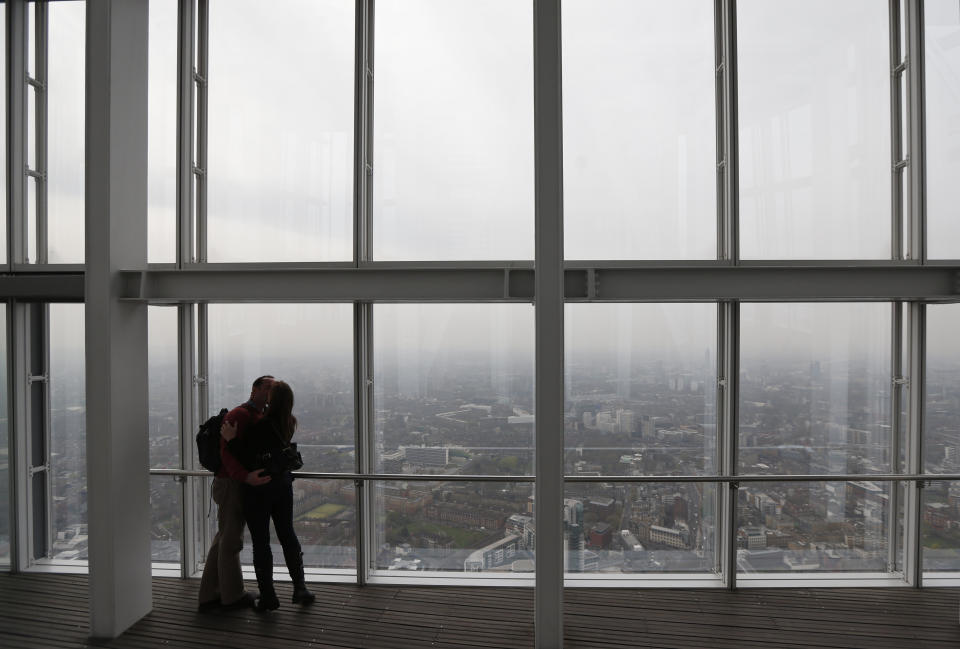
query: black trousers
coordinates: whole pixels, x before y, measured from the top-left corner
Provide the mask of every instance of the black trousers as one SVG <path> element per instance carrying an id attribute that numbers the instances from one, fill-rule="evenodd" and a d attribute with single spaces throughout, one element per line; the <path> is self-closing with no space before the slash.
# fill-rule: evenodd
<path id="1" fill-rule="evenodd" d="M 274 476 L 270 482 L 264 485 L 253 487 L 245 484 L 244 501 L 244 513 L 251 536 L 253 548 L 253 562 L 259 579 L 268 575 L 272 578 L 273 558 L 270 541 L 270 520 L 272 519 L 278 540 L 282 547 L 285 560 L 291 577 L 295 583 L 303 581 L 303 569 L 301 547 L 293 526 L 292 475 L 288 472 L 278 476 Z"/>

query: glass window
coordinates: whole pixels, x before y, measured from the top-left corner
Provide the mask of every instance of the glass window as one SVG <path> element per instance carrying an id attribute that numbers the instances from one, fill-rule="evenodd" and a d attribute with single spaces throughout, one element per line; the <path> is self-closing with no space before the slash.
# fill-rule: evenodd
<path id="1" fill-rule="evenodd" d="M 888 3 L 882 0 L 810 0 L 806 2 L 759 0 L 742 0 L 737 4 L 740 231 L 741 257 L 752 259 L 857 259 L 890 257 L 890 193 L 891 189 Z"/>
<path id="2" fill-rule="evenodd" d="M 84 201 L 85 137 L 85 2 L 49 2 L 48 7 L 48 163 L 47 186 L 48 262 L 53 263 L 84 263 L 84 229 L 85 207 Z"/>
<path id="3" fill-rule="evenodd" d="M 178 27 L 177 2 L 173 0 L 154 1 L 150 5 L 149 17 L 148 90 L 149 112 L 148 135 L 148 261 L 155 263 L 176 261 L 177 119 L 177 41 Z"/>
<path id="4" fill-rule="evenodd" d="M 960 207 L 960 186 L 956 181 L 960 171 L 960 85 L 957 81 L 960 70 L 960 5 L 952 0 L 927 0 L 924 4 L 925 32 L 924 42 L 925 46 L 926 172 L 926 189 L 928 229 L 928 255 L 933 258 L 960 258 Z"/>
<path id="5" fill-rule="evenodd" d="M 739 431 L 739 472 L 749 474 L 854 474 L 885 473 L 891 471 L 891 306 L 885 303 L 741 304 Z"/>
<path id="6" fill-rule="evenodd" d="M 756 483 L 742 484 L 738 494 L 737 519 L 737 565 L 741 575 L 748 579 L 751 573 L 868 572 L 887 572 L 888 564 L 890 498 L 894 483 L 864 480 L 853 482 L 830 482 Z"/>
<path id="7" fill-rule="evenodd" d="M 151 561 L 161 563 L 179 563 L 181 559 L 182 510 L 182 485 L 171 476 L 150 476 L 151 537 Z"/>
<path id="8" fill-rule="evenodd" d="M 960 345 L 957 338 L 957 332 L 960 328 L 960 305 L 927 305 L 926 402 L 923 437 L 924 442 L 923 459 L 923 470 L 927 473 L 940 474 L 960 473 Z"/>
<path id="9" fill-rule="evenodd" d="M 589 304 L 567 304 L 565 324 L 566 347 L 565 470 L 567 474 L 623 475 L 684 475 L 716 473 L 717 456 L 716 395 L 717 375 L 717 306 L 713 304 Z"/>
<path id="10" fill-rule="evenodd" d="M 149 430 L 150 454 L 150 467 L 155 468 L 180 468 L 179 374 L 178 367 L 178 318 L 177 307 L 148 306 Z"/>
<path id="11" fill-rule="evenodd" d="M 664 483 L 642 484 L 568 483 L 565 489 L 563 509 L 563 543 L 565 572 L 570 573 L 700 573 L 712 575 L 716 569 L 717 507 L 720 491 L 715 483 Z"/>
<path id="12" fill-rule="evenodd" d="M 532 7 L 530 1 L 490 0 L 480 3 L 464 0 L 379 0 L 376 6 L 376 86 L 374 110 L 373 253 L 377 260 L 533 259 L 534 249 L 533 50 Z"/>
<path id="13" fill-rule="evenodd" d="M 922 491 L 922 509 L 921 536 L 923 567 L 924 571 L 939 572 L 953 572 L 960 571 L 960 482 L 933 481 L 928 483 Z"/>
<path id="14" fill-rule="evenodd" d="M 222 408 L 232 408 L 247 400 L 253 380 L 268 373 L 289 383 L 295 395 L 294 414 L 299 420 L 295 438 L 304 460 L 304 471 L 323 472 L 354 472 L 354 440 L 353 308 L 347 304 L 215 304 L 209 306 L 210 415 Z"/>
<path id="15" fill-rule="evenodd" d="M 353 141 L 355 3 L 348 0 L 277 0 L 266 4 L 257 0 L 216 0 L 210 3 L 208 144 L 208 260 L 214 262 L 311 261 L 351 260 L 353 256 Z"/>
<path id="16" fill-rule="evenodd" d="M 716 119 L 713 3 L 708 0 L 687 0 L 665 3 L 648 0 L 579 0 L 563 2 L 563 119 L 565 256 L 569 259 L 703 259 L 716 257 Z"/>
<path id="17" fill-rule="evenodd" d="M 11 530 L 13 507 L 10 491 L 10 460 L 7 367 L 8 360 L 6 331 L 7 307 L 4 303 L 0 308 L 0 372 L 0 566 L 9 566 L 11 559 Z M 0 2 L 0 9 L 4 8 Z"/>
<path id="18" fill-rule="evenodd" d="M 7 259 L 7 224 L 9 220 L 7 209 L 7 167 L 6 158 L 0 164 L 0 211 L 3 215 L 0 225 L 0 263 L 5 263 Z M 0 12 L 4 13 L 0 21 L 2 27 L 2 33 L 0 33 L 0 52 L 6 52 L 6 4 L 0 1 Z M 6 136 L 6 128 L 0 128 L 0 150 L 7 151 Z M 0 87 L 6 88 L 6 65 L 0 65 Z M 0 107 L 0 121 L 6 125 L 6 100 Z M 4 552 L 0 550 L 0 558 Z"/>
<path id="19" fill-rule="evenodd" d="M 380 473 L 517 475 L 533 473 L 534 402 L 533 361 L 534 311 L 530 304 L 377 304 L 374 309 L 374 343 L 375 471 Z"/>
<path id="20" fill-rule="evenodd" d="M 374 538 L 372 544 L 371 569 L 393 575 L 414 576 L 418 573 L 450 572 L 476 576 L 498 576 L 534 576 L 536 530 L 533 520 L 533 485 L 528 483 L 470 482 L 438 482 L 381 482 L 374 485 Z"/>
<path id="21" fill-rule="evenodd" d="M 50 304 L 49 308 L 50 458 L 50 469 L 52 485 L 52 537 L 49 557 L 57 561 L 86 561 L 88 557 L 86 454 L 85 341 L 84 304 Z"/>

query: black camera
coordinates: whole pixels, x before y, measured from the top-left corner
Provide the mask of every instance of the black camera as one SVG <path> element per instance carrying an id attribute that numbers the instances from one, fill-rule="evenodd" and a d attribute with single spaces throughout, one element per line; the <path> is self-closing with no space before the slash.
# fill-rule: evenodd
<path id="1" fill-rule="evenodd" d="M 297 449 L 297 443 L 293 443 L 273 452 L 267 452 L 260 455 L 259 459 L 266 473 L 273 475 L 279 475 L 287 471 L 296 471 L 303 467 L 303 462 L 301 454 Z"/>

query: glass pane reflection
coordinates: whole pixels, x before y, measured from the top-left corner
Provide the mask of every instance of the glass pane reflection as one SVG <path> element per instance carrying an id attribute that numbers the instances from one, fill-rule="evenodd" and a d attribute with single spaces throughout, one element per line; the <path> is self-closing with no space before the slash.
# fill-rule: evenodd
<path id="1" fill-rule="evenodd" d="M 564 511 L 564 565 L 567 573 L 696 573 L 713 574 L 716 564 L 718 496 L 721 492 L 717 483 L 665 483 L 621 484 L 568 483 L 565 488 Z"/>
<path id="2" fill-rule="evenodd" d="M 384 482 L 374 484 L 374 542 L 375 556 L 371 557 L 371 569 L 415 576 L 417 572 L 449 572 L 467 575 L 489 576 L 482 573 L 533 575 L 535 554 L 536 532 L 533 522 L 533 485 L 526 483 L 467 482 L 438 482 Z"/>
<path id="3" fill-rule="evenodd" d="M 675 0 L 668 3 L 645 0 L 567 0 L 563 2 L 562 38 L 563 60 L 564 246 L 567 259 L 708 259 L 716 257 L 716 118 L 713 3 L 708 0 Z"/>
<path id="4" fill-rule="evenodd" d="M 355 4 L 348 0 L 277 0 L 267 3 L 256 0 L 215 0 L 210 3 L 208 145 L 208 257 L 211 262 L 331 261 L 352 259 L 354 58 Z"/>
<path id="5" fill-rule="evenodd" d="M 888 4 L 885 0 L 806 0 L 741 0 L 737 5 L 740 232 L 741 256 L 752 259 L 879 259 L 890 258 L 890 82 Z"/>
<path id="6" fill-rule="evenodd" d="M 82 263 L 85 255 L 84 247 L 85 101 L 85 2 L 47 2 L 49 27 L 48 86 L 48 262 L 53 263 Z"/>
<path id="7" fill-rule="evenodd" d="M 52 484 L 52 509 L 53 537 L 49 557 L 58 561 L 87 561 L 87 529 L 86 430 L 84 304 L 50 304 L 49 308 L 50 430 L 50 468 Z"/>
<path id="8" fill-rule="evenodd" d="M 739 431 L 739 472 L 744 473 L 776 474 L 887 473 L 893 465 L 891 455 L 891 305 L 884 303 L 758 303 L 741 305 Z"/>
<path id="9" fill-rule="evenodd" d="M 710 474 L 717 472 L 716 379 L 717 306 L 713 304 L 590 304 L 567 304 L 565 326 L 566 345 L 565 470 L 567 474 L 630 475 Z"/>
<path id="10" fill-rule="evenodd" d="M 960 86 L 957 82 L 960 66 L 960 5 L 952 0 L 925 0 L 924 8 L 925 77 L 924 81 L 926 120 L 925 160 L 926 166 L 926 213 L 928 221 L 928 255 L 932 258 L 960 258 L 960 220 L 957 215 L 960 202 L 960 183 L 956 182 L 960 168 Z"/>
<path id="11" fill-rule="evenodd" d="M 890 496 L 894 483 L 865 480 L 855 482 L 751 483 L 740 486 L 737 512 L 737 567 L 740 574 L 748 577 L 752 573 L 867 572 L 887 572 L 888 566 Z"/>

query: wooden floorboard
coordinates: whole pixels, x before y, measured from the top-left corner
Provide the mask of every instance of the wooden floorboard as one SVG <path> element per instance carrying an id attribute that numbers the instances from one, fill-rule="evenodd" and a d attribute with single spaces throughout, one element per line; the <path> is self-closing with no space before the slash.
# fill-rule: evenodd
<path id="1" fill-rule="evenodd" d="M 0 575 L 0 646 L 4 649 L 75 649 L 93 647 L 112 649 L 202 648 L 271 649 L 508 649 L 533 647 L 533 590 L 519 588 L 358 586 L 350 584 L 311 584 L 318 600 L 310 608 L 290 604 L 290 584 L 277 585 L 282 608 L 265 616 L 249 610 L 200 613 L 196 610 L 197 580 L 158 578 L 153 581 L 154 610 L 119 638 L 107 641 L 89 639 L 86 576 L 40 574 Z M 717 589 L 575 589 L 565 590 L 565 646 L 569 649 L 655 648 L 660 649 L 862 649 L 960 649 L 960 589 L 749 589 L 733 592 Z"/>

